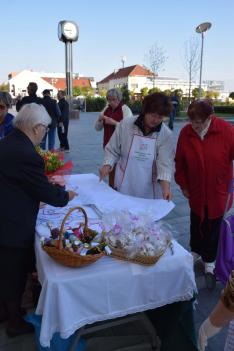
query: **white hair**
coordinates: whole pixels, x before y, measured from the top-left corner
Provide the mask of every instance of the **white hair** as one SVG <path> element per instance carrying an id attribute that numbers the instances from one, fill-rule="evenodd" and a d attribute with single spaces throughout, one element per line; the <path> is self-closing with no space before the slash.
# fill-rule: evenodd
<path id="1" fill-rule="evenodd" d="M 29 103 L 31 104 L 26 104 L 22 106 L 22 107 L 16 116 L 14 120 L 14 124 L 16 128 L 23 129 L 30 129 L 34 127 L 35 125 L 40 124 L 47 126 L 51 123 L 51 119 L 44 106 L 34 103 Z"/>

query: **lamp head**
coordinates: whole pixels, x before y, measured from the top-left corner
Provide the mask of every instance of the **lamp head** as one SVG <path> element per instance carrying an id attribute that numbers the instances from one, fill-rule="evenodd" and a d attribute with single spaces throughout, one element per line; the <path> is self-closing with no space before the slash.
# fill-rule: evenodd
<path id="1" fill-rule="evenodd" d="M 206 22 L 202 23 L 196 27 L 196 32 L 198 33 L 202 33 L 207 31 L 211 28 L 212 24 L 209 22 Z"/>

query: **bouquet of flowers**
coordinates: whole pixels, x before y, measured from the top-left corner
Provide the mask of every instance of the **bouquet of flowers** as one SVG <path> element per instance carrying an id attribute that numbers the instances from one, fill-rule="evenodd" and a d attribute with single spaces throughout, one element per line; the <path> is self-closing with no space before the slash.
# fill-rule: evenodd
<path id="1" fill-rule="evenodd" d="M 64 162 L 64 155 L 62 152 L 56 151 L 47 151 L 43 150 L 38 146 L 36 146 L 36 149 L 40 156 L 43 158 L 45 166 L 45 173 L 50 181 L 55 182 L 56 182 L 56 178 L 60 184 L 62 178 L 64 175 L 69 174 L 69 173 L 73 167 L 73 165 L 72 161 L 70 161 Z"/>

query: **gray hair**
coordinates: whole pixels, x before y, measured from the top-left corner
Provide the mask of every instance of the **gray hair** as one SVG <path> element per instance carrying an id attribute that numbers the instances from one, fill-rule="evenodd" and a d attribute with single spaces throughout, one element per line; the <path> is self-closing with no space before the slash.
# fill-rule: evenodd
<path id="1" fill-rule="evenodd" d="M 42 124 L 46 126 L 47 126 L 51 123 L 51 119 L 48 113 L 43 105 L 41 105 L 34 103 L 29 103 L 31 104 L 26 104 L 22 106 L 22 107 L 16 116 L 14 120 L 14 124 L 17 128 L 25 130 L 26 129 L 32 129 L 35 125 Z"/>
<path id="2" fill-rule="evenodd" d="M 10 94 L 8 92 L 4 92 L 0 91 L 0 102 L 4 103 L 8 108 L 11 107 L 12 103 L 12 99 Z"/>
<path id="3" fill-rule="evenodd" d="M 122 92 L 118 89 L 115 88 L 108 90 L 106 96 L 107 99 L 111 97 L 116 97 L 120 102 L 122 99 Z"/>

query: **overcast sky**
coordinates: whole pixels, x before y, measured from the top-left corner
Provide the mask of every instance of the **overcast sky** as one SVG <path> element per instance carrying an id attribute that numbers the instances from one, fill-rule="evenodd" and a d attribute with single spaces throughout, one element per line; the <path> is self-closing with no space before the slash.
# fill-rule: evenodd
<path id="1" fill-rule="evenodd" d="M 225 80 L 226 88 L 234 91 L 234 27 L 233 23 L 234 5 L 234 0 L 198 0 L 194 1 L 184 0 L 145 0 L 141 2 L 132 0 L 121 0 L 115 1 L 97 0 L 44 1 L 11 0 L 13 1 L 1 1 L 0 41 L 1 49 L 0 82 L 6 81 L 9 72 L 30 69 L 37 71 L 54 72 L 64 72 L 65 68 L 64 59 L 64 44 L 58 40 L 57 33 L 58 22 L 65 19 L 74 21 L 79 25 L 80 37 L 74 45 L 74 71 L 87 76 L 92 76 L 98 81 L 102 79 L 115 69 L 121 67 L 121 56 L 127 56 L 126 66 L 137 64 L 146 64 L 145 57 L 152 45 L 156 42 L 165 49 L 168 58 L 163 71 L 159 72 L 160 76 L 167 76 L 185 78 L 187 77 L 183 64 L 183 48 L 185 41 L 194 35 L 201 39 L 200 35 L 194 32 L 198 24 L 208 21 L 212 23 L 212 27 L 205 35 L 204 48 L 203 79 L 216 80 Z"/>

